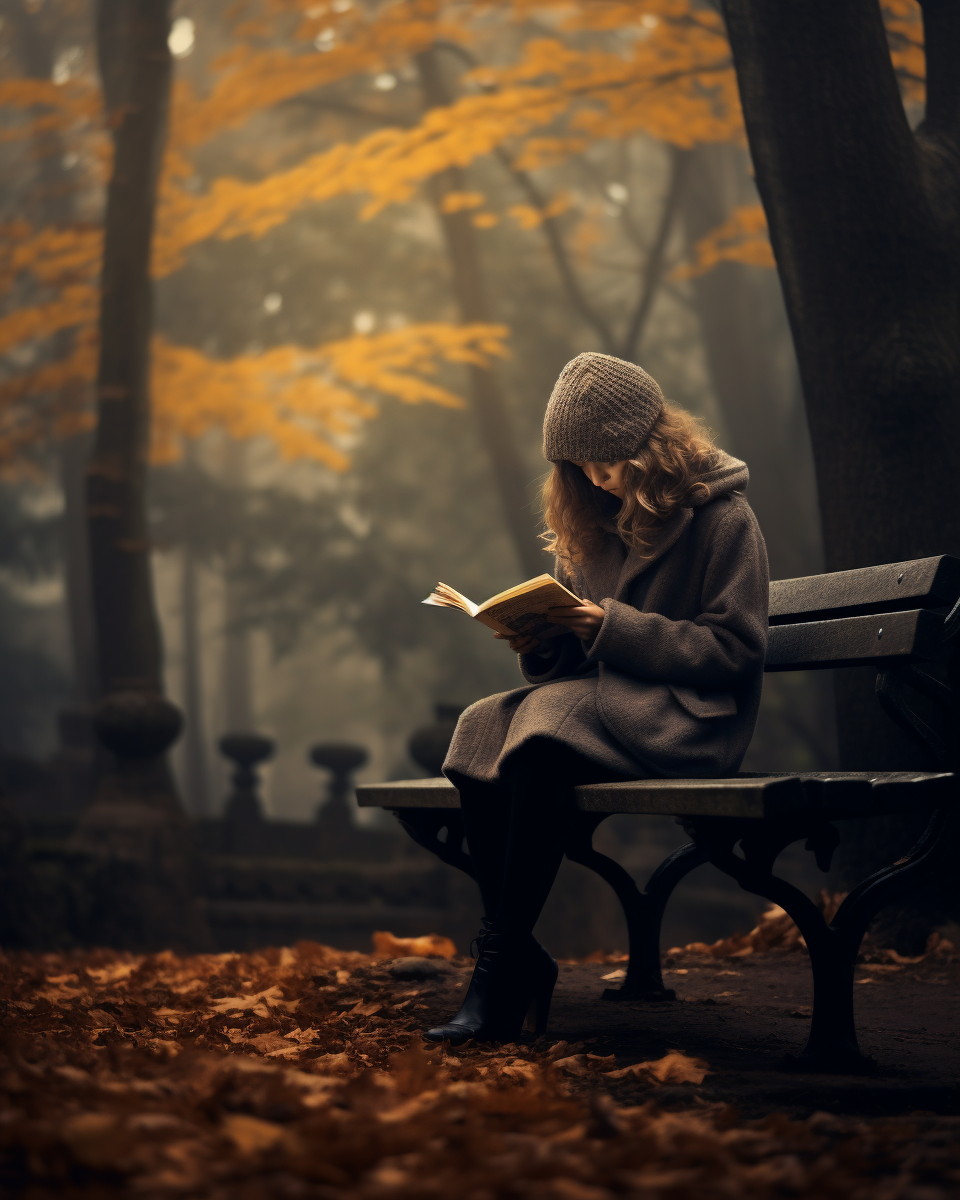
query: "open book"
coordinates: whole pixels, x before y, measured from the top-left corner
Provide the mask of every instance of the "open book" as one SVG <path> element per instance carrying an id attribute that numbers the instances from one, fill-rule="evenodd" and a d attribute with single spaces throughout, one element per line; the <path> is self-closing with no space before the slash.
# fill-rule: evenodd
<path id="1" fill-rule="evenodd" d="M 427 605 L 460 609 L 497 632 L 510 636 L 521 634 L 543 639 L 569 632 L 566 627 L 550 622 L 545 615 L 548 609 L 580 605 L 582 601 L 547 573 L 499 593 L 478 605 L 444 583 L 438 583 L 437 587 L 423 603 Z"/>

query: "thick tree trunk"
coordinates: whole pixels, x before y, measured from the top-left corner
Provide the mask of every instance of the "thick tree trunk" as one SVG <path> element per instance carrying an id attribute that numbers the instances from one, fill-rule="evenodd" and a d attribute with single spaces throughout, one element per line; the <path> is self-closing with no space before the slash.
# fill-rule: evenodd
<path id="1" fill-rule="evenodd" d="M 960 551 L 960 509 L 955 500 L 960 464 L 960 58 L 960 6 L 952 0 L 921 0 L 927 48 L 927 118 L 914 134 L 908 124 L 891 64 L 878 0 L 808 0 L 803 4 L 771 4 L 764 0 L 723 0 L 758 188 L 766 211 L 803 383 L 818 483 L 826 565 L 833 570 Z M 837 672 L 838 727 L 842 765 L 855 770 L 930 766 L 924 753 L 881 713 L 873 692 L 873 670 Z M 913 831 L 905 821 L 867 822 L 858 838 L 847 839 L 840 869 L 847 884 L 903 847 Z M 885 934 L 904 948 L 921 940 L 933 914 L 894 919 Z"/>
<path id="2" fill-rule="evenodd" d="M 88 509 L 92 584 L 97 635 L 100 685 L 104 693 L 126 690 L 161 691 L 161 651 L 159 626 L 153 595 L 145 496 L 150 423 L 149 393 L 149 346 L 152 322 L 152 292 L 149 265 L 158 176 L 163 146 L 171 77 L 171 57 L 167 46 L 170 0 L 100 0 L 97 22 L 98 51 L 107 110 L 114 124 L 114 162 L 107 198 L 100 323 L 100 359 L 97 383 L 97 427 L 95 444 L 88 470 Z"/>
<path id="3" fill-rule="evenodd" d="M 960 466 L 960 278 L 958 134 L 960 123 L 960 6 L 945 0 L 922 3 L 927 28 L 929 92 L 927 118 L 915 136 L 908 126 L 889 55 L 877 0 L 808 0 L 806 4 L 772 5 L 762 0 L 723 0 L 758 186 L 766 211 L 801 371 L 816 466 L 827 569 L 834 570 L 960 551 L 960 509 L 955 500 Z M 880 715 L 866 675 L 845 671 L 841 676 L 839 727 L 842 759 L 851 768 L 922 766 L 923 755 Z"/>
<path id="4" fill-rule="evenodd" d="M 491 461 L 509 531 L 523 570 L 532 576 L 550 569 L 537 537 L 538 523 L 529 490 L 530 473 L 525 467 L 502 385 L 495 368 L 470 366 L 469 371 L 473 404 L 482 439 Z M 430 183 L 448 247 L 453 283 L 463 322 L 491 322 L 491 317 L 475 230 L 468 211 L 445 213 L 442 208 L 442 200 L 448 193 L 466 191 L 464 171 L 454 166 L 438 174 Z M 443 76 L 436 47 L 415 56 L 426 108 L 447 106 L 452 100 Z"/>
<path id="5" fill-rule="evenodd" d="M 87 937 L 95 943 L 142 950 L 211 948 L 211 936 L 197 898 L 201 878 L 166 756 L 182 725 L 180 713 L 162 696 L 160 631 L 154 604 L 146 507 L 147 459 L 150 433 L 149 362 L 152 304 L 149 264 L 156 195 L 171 80 L 171 60 L 167 44 L 170 0 L 100 0 L 97 16 L 98 50 L 106 107 L 113 124 L 115 158 L 107 198 L 100 323 L 100 359 L 97 384 L 98 422 L 87 478 L 91 577 L 97 638 L 99 682 L 103 695 L 95 711 L 95 729 L 110 758 L 72 840 L 89 896 Z"/>

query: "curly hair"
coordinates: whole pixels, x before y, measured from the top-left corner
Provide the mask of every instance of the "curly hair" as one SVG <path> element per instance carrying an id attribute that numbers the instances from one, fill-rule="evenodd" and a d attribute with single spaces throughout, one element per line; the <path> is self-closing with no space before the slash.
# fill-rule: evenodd
<path id="1" fill-rule="evenodd" d="M 542 489 L 542 507 L 547 531 L 542 535 L 547 549 L 570 563 L 582 563 L 598 555 L 606 533 L 616 533 L 627 545 L 641 551 L 651 548 L 656 532 L 696 488 L 708 489 L 698 478 L 718 465 L 722 454 L 713 441 L 711 433 L 698 418 L 675 405 L 667 404 L 654 424 L 646 442 L 629 463 L 624 476 L 624 498 L 617 512 L 612 510 L 610 497 L 592 484 L 578 465 L 568 461 L 556 462 Z"/>

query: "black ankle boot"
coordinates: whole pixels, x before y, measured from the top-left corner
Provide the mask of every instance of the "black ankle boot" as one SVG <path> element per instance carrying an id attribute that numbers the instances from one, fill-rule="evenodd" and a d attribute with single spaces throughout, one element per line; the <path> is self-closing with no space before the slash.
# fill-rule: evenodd
<path id="1" fill-rule="evenodd" d="M 531 935 L 511 935 L 495 929 L 490 921 L 484 919 L 483 928 L 477 938 L 478 956 L 472 979 L 461 1009 L 448 1023 L 425 1031 L 423 1036 L 430 1041 L 448 1041 L 459 1044 L 472 1038 L 478 1041 L 514 1042 L 518 1039 L 529 1012 L 533 1014 L 535 1036 L 541 1036 L 545 1031 L 551 998 L 558 974 L 558 965 Z"/>

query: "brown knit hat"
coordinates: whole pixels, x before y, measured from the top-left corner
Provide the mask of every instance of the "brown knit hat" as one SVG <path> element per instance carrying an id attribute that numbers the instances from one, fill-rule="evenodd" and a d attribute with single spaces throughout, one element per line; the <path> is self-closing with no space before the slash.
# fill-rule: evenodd
<path id="1" fill-rule="evenodd" d="M 639 366 L 606 354 L 590 352 L 580 354 L 563 368 L 548 402 L 543 425 L 543 454 L 548 461 L 615 462 L 631 458 L 639 451 L 663 409 L 664 397 L 655 380 Z"/>

